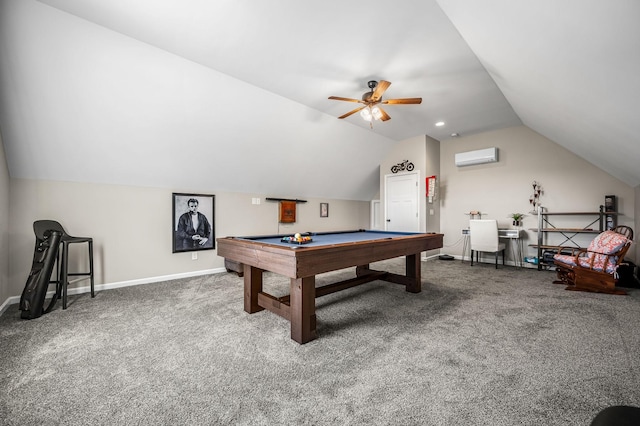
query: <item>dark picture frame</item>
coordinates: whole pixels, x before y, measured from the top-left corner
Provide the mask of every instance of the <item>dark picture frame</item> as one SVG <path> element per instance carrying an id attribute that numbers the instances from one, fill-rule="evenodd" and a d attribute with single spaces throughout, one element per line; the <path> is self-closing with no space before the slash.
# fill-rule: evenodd
<path id="1" fill-rule="evenodd" d="M 327 203 L 320 203 L 320 217 L 328 217 L 329 215 L 329 204 Z"/>
<path id="2" fill-rule="evenodd" d="M 172 200 L 173 211 L 172 244 L 173 253 L 215 249 L 215 196 L 208 194 L 172 193 Z M 192 218 L 191 212 L 193 205 L 197 214 L 198 222 L 197 229 L 193 229 L 195 224 Z M 206 241 L 202 242 L 205 237 Z M 205 235 L 208 231 L 209 235 Z"/>

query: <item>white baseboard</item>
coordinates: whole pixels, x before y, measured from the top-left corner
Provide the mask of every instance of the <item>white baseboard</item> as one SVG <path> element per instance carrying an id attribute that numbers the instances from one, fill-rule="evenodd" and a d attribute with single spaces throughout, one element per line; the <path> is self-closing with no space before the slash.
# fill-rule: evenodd
<path id="1" fill-rule="evenodd" d="M 162 276 L 145 278 L 141 279 L 102 284 L 95 284 L 95 290 L 98 291 L 147 284 L 152 284 L 177 279 L 193 277 L 218 273 L 226 272 L 226 268 L 215 268 L 206 270 Z M 1 306 L 0 304 L 0 315 L 2 315 L 11 305 L 19 303 L 21 296 L 15 296 L 7 298 Z M 90 292 L 90 285 L 86 285 L 88 286 L 69 288 L 68 291 L 68 295 L 75 295 Z M 50 297 L 53 295 L 54 291 L 49 291 L 46 297 Z"/>
<path id="2" fill-rule="evenodd" d="M 442 254 L 435 254 L 433 255 L 428 256 L 424 256 L 420 259 L 423 261 L 426 261 L 434 259 L 441 255 Z"/>
<path id="3" fill-rule="evenodd" d="M 193 277 L 218 273 L 226 272 L 226 268 L 215 268 L 206 270 L 162 276 L 145 278 L 141 279 L 102 284 L 95 285 L 95 290 L 99 291 L 145 284 L 152 284 L 170 280 Z M 0 316 L 12 305 L 20 302 L 20 296 L 14 296 L 6 299 L 0 307 Z M 81 294 L 90 292 L 90 286 L 84 286 L 82 287 L 75 287 L 68 290 L 69 295 Z M 437 258 L 441 254 L 435 254 L 430 256 L 425 256 L 420 259 L 423 261 L 429 261 Z M 522 267 L 529 268 L 536 268 L 536 266 L 525 263 Z M 505 263 L 510 266 L 520 266 L 511 261 Z M 453 255 L 454 259 L 458 260 L 462 260 L 462 256 L 458 255 Z M 54 292 L 48 292 L 47 297 L 51 297 Z"/>
<path id="4" fill-rule="evenodd" d="M 516 266 L 526 268 L 530 268 L 537 269 L 537 265 L 529 264 L 531 263 L 522 262 L 522 264 L 517 264 L 512 260 L 506 260 L 504 265 L 511 266 Z M 426 257 L 422 257 L 421 260 L 425 261 L 435 259 L 442 254 L 437 254 L 430 256 Z M 461 255 L 450 255 L 456 260 L 462 261 L 463 259 Z M 468 256 L 465 256 L 464 262 L 470 263 L 470 260 Z M 483 263 L 494 263 L 492 262 L 480 262 Z"/>

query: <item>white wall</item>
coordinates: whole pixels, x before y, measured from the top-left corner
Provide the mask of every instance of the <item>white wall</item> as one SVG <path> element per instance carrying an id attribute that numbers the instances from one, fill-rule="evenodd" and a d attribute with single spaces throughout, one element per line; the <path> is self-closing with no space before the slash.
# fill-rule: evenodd
<path id="1" fill-rule="evenodd" d="M 96 284 L 128 281 L 222 268 L 224 260 L 217 256 L 216 250 L 199 251 L 197 260 L 191 260 L 191 252 L 172 254 L 172 192 L 191 192 L 215 195 L 215 227 L 216 237 L 236 235 L 256 235 L 369 228 L 369 202 L 306 198 L 287 194 L 248 194 L 221 192 L 214 190 L 189 191 L 182 188 L 172 189 L 136 187 L 113 185 L 13 179 L 11 183 L 9 244 L 11 248 L 9 278 L 5 296 L 20 296 L 31 265 L 34 244 L 33 221 L 41 219 L 52 219 L 60 221 L 70 235 L 89 236 L 94 238 Z M 278 202 L 265 202 L 265 196 L 307 199 L 307 203 L 298 204 L 296 223 L 283 225 L 278 222 Z M 320 218 L 319 202 L 329 202 L 329 218 Z M 71 257 L 83 261 L 85 254 L 80 246 Z M 252 205 L 252 198 L 261 198 L 261 205 Z"/>
<path id="2" fill-rule="evenodd" d="M 441 178 L 440 165 L 440 142 L 427 136 L 425 141 L 426 145 L 426 161 L 425 174 L 424 178 L 435 175 L 439 184 Z M 430 203 L 429 200 L 426 196 L 426 180 L 425 182 L 425 200 L 426 204 L 425 219 L 426 224 L 425 226 L 426 232 L 440 232 L 440 222 L 441 218 L 440 211 L 439 194 L 438 196 L 439 189 L 437 184 L 436 187 L 436 197 L 434 197 Z"/>
<path id="3" fill-rule="evenodd" d="M 634 189 L 558 145 L 526 127 L 522 126 L 453 139 L 441 143 L 441 170 L 440 195 L 442 231 L 445 235 L 443 252 L 455 255 L 462 255 L 461 229 L 468 227 L 468 216 L 464 214 L 472 210 L 479 210 L 484 213 L 483 218 L 497 219 L 500 227 L 513 227 L 508 215 L 515 212 L 526 213 L 524 229 L 537 227 L 536 217 L 530 213 L 529 197 L 532 193 L 532 181 L 541 182 L 544 192 L 540 201 L 550 212 L 571 211 L 597 211 L 604 202 L 604 195 L 615 194 L 618 198 L 618 211 L 622 213 L 618 218 L 618 224 L 634 226 L 635 197 Z M 499 161 L 495 163 L 463 167 L 455 167 L 454 154 L 489 147 L 499 147 Z M 571 217 L 558 221 L 562 225 L 579 228 L 585 225 L 584 218 Z M 535 248 L 527 248 L 526 244 L 536 243 L 537 233 L 527 229 L 525 252 L 535 255 Z M 594 236 L 586 233 L 582 240 L 587 244 Z M 628 257 L 636 258 L 633 251 Z"/>
<path id="4" fill-rule="evenodd" d="M 418 171 L 420 175 L 419 186 L 420 206 L 419 210 L 420 220 L 420 232 L 440 232 L 440 207 L 438 202 L 429 203 L 426 197 L 426 177 L 436 175 L 440 179 L 440 142 L 428 136 L 417 136 L 396 143 L 388 156 L 385 158 L 380 166 L 380 192 L 378 195 L 383 204 L 382 209 L 382 213 L 384 216 L 385 184 L 385 176 L 392 175 L 391 167 L 407 159 L 415 165 L 414 171 Z M 430 210 L 433 210 L 433 215 L 430 214 Z"/>
<path id="5" fill-rule="evenodd" d="M 306 198 L 309 202 L 298 205 L 298 222 L 289 226 L 278 224 L 278 203 L 265 202 L 265 197 L 305 198 L 294 194 L 262 194 L 221 192 L 214 189 L 154 188 L 114 185 L 9 179 L 3 156 L 0 160 L 0 199 L 7 200 L 0 209 L 0 303 L 21 293 L 32 261 L 34 238 L 32 227 L 33 221 L 47 218 L 59 220 L 70 234 L 93 237 L 95 241 L 96 283 L 113 283 L 221 268 L 223 263 L 214 250 L 198 252 L 198 260 L 192 262 L 190 253 L 173 254 L 171 248 L 172 192 L 190 192 L 214 194 L 216 236 L 265 234 L 369 228 L 370 202 Z M 435 174 L 439 177 L 439 196 L 434 206 L 440 209 L 439 229 L 432 229 L 425 212 L 430 206 L 422 196 L 421 223 L 427 232 L 445 233 L 443 252 L 459 256 L 462 250 L 461 229 L 467 227 L 468 219 L 464 212 L 480 210 L 507 228 L 511 225 L 508 213 L 530 211 L 531 180 L 540 181 L 544 188 L 542 203 L 552 211 L 596 211 L 607 193 L 618 195 L 620 223 L 639 229 L 634 213 L 639 207 L 636 195 L 640 189 L 633 189 L 538 134 L 523 126 L 450 140 L 440 143 L 421 136 L 397 143 L 393 154 L 380 167 L 380 185 L 391 166 L 405 159 L 413 161 L 421 176 L 420 194 L 425 194 L 424 177 Z M 454 153 L 492 146 L 499 147 L 499 163 L 458 168 L 454 167 Z M 319 218 L 319 202 L 329 202 L 329 218 Z M 536 227 L 535 217 L 527 215 L 524 228 Z M 535 241 L 536 233 L 527 230 L 528 243 Z M 261 198 L 261 205 L 252 205 L 252 198 Z M 434 160 L 439 146 L 439 161 Z M 385 198 L 381 187 L 380 200 Z"/>
<path id="6" fill-rule="evenodd" d="M 638 232 L 640 232 L 640 215 L 636 212 L 640 212 L 640 186 L 636 186 L 634 191 L 635 197 L 635 206 L 634 210 L 636 213 L 634 224 L 633 228 L 634 230 L 634 240 L 637 241 L 639 236 Z M 640 263 L 640 250 L 636 250 L 635 261 L 636 265 Z M 631 247 L 634 248 L 634 246 Z"/>
<path id="7" fill-rule="evenodd" d="M 4 147 L 0 134 L 0 306 L 12 294 L 9 289 L 9 218 L 10 180 L 4 152 Z"/>
<path id="8" fill-rule="evenodd" d="M 432 204 L 427 202 L 425 177 L 440 174 L 440 142 L 427 136 L 416 136 L 396 143 L 391 152 L 380 165 L 380 187 L 381 213 L 384 227 L 385 197 L 385 176 L 392 175 L 391 167 L 405 160 L 412 162 L 415 167 L 414 171 L 419 171 L 419 220 L 421 232 L 440 232 L 440 207 L 436 199 Z M 440 250 L 432 250 L 424 253 L 425 257 L 437 254 Z M 433 209 L 433 215 L 429 214 Z"/>
<path id="9" fill-rule="evenodd" d="M 119 185 L 192 188 L 194 183 L 205 183 L 210 187 L 229 192 L 288 193 L 353 200 L 369 200 L 377 190 L 378 159 L 387 153 L 394 141 L 377 133 L 341 120 L 191 61 L 33 0 L 3 0 L 0 7 L 0 121 L 12 178 L 101 183 Z"/>
<path id="10" fill-rule="evenodd" d="M 426 165 L 426 153 L 425 136 L 418 136 L 416 137 L 397 142 L 380 166 L 380 190 L 381 210 L 383 225 L 384 226 L 386 206 L 385 203 L 386 192 L 385 187 L 385 176 L 393 175 L 391 167 L 406 160 L 414 164 L 414 172 L 419 172 L 419 194 L 425 194 L 425 185 L 424 180 Z M 424 214 L 426 203 L 424 197 L 420 197 L 419 202 L 420 228 L 420 232 L 425 232 L 426 228 L 424 218 Z"/>

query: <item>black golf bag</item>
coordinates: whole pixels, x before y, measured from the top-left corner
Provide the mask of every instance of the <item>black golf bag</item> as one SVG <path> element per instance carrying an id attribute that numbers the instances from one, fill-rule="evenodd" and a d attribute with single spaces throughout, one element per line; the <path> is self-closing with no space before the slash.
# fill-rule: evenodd
<path id="1" fill-rule="evenodd" d="M 36 242 L 31 270 L 21 297 L 20 304 L 21 318 L 26 319 L 34 319 L 51 310 L 60 294 L 61 284 L 57 277 L 55 281 L 51 281 L 51 276 L 58 253 L 62 232 L 49 230 L 45 232 L 42 240 L 36 238 Z M 47 309 L 43 308 L 48 288 L 50 283 L 56 283 L 56 289 Z"/>

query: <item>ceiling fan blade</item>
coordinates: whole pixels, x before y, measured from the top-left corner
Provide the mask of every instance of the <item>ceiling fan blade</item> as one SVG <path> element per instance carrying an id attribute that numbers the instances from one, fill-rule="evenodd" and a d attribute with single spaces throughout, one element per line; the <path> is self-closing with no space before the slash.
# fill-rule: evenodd
<path id="1" fill-rule="evenodd" d="M 379 110 L 381 114 L 380 120 L 383 121 L 387 121 L 391 119 L 391 118 L 387 113 L 387 112 L 380 107 L 378 107 Z"/>
<path id="2" fill-rule="evenodd" d="M 385 104 L 421 104 L 422 100 L 422 98 L 403 98 L 399 99 L 392 99 L 384 100 L 380 103 Z"/>
<path id="3" fill-rule="evenodd" d="M 391 84 L 390 82 L 383 80 L 381 80 L 377 85 L 371 97 L 372 102 L 373 101 L 379 101 L 383 94 Z"/>
<path id="4" fill-rule="evenodd" d="M 367 106 L 364 106 L 357 108 L 337 118 L 341 119 L 345 118 L 351 115 L 360 111 L 366 107 Z"/>
<path id="5" fill-rule="evenodd" d="M 347 98 L 334 96 L 331 96 L 327 99 L 334 100 L 345 101 L 349 102 L 364 103 L 362 100 L 355 99 L 351 98 Z"/>

